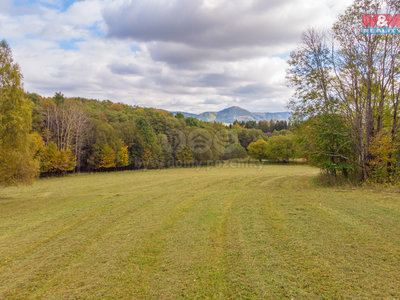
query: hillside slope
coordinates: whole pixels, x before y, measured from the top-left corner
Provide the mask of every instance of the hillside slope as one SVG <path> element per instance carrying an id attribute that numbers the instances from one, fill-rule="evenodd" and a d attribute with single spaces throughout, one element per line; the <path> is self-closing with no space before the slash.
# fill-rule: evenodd
<path id="1" fill-rule="evenodd" d="M 235 120 L 240 121 L 259 121 L 264 120 L 268 121 L 273 120 L 289 120 L 290 112 L 279 112 L 273 113 L 265 112 L 267 113 L 255 112 L 251 112 L 247 110 L 237 106 L 233 106 L 217 112 L 205 112 L 198 114 L 189 113 L 185 112 L 180 112 L 186 117 L 192 117 L 208 122 L 212 122 L 233 123 Z M 174 112 L 175 114 L 179 112 Z"/>

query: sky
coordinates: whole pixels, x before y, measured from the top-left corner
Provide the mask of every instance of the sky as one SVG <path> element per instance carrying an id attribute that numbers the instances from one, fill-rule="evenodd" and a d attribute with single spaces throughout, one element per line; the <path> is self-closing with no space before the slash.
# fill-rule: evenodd
<path id="1" fill-rule="evenodd" d="M 217 111 L 230 106 L 239 106 L 254 112 L 275 112 L 287 110 L 287 103 L 293 92 L 287 85 L 285 78 L 289 54 L 299 44 L 302 32 L 309 28 L 329 29 L 339 15 L 351 4 L 350 0 L 33 0 L 0 0 L 0 39 L 5 39 L 11 46 L 15 61 L 20 65 L 24 78 L 24 90 L 46 96 L 52 96 L 58 91 L 69 97 L 77 96 L 169 110 L 199 113 L 205 111 Z"/>

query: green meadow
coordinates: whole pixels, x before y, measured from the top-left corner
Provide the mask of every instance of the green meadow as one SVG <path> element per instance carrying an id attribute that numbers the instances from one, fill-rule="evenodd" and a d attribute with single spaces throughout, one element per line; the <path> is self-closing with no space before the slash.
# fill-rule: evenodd
<path id="1" fill-rule="evenodd" d="M 250 166 L 231 165 L 223 167 L 176 169 L 71 175 L 66 177 L 40 179 L 31 186 L 10 187 L 0 190 L 0 299 L 76 299 L 81 298 L 104 299 L 185 299 L 204 298 L 227 299 L 277 299 L 290 298 L 339 299 L 343 298 L 364 299 L 400 299 L 400 197 L 398 193 L 362 188 L 338 187 L 333 188 L 321 187 L 314 183 L 319 171 L 308 166 L 280 165 Z"/>

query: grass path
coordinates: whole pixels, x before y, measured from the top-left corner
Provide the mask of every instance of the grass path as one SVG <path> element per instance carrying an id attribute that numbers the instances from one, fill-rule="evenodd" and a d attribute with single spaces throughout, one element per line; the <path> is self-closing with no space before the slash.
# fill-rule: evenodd
<path id="1" fill-rule="evenodd" d="M 21 299 L 25 298 L 70 299 L 80 298 L 111 299 L 243 298 L 247 299 L 314 298 L 400 299 L 400 198 L 398 194 L 359 189 L 317 187 L 310 182 L 319 171 L 305 166 L 269 166 L 261 167 L 243 167 L 188 169 L 91 174 L 39 180 L 32 186 L 0 189 L 0 298 Z"/>

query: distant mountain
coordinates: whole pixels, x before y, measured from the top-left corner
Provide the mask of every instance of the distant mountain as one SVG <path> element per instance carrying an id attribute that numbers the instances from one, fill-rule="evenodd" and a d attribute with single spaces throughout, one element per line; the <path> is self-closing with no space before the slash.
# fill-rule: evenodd
<path id="1" fill-rule="evenodd" d="M 183 112 L 180 112 L 186 117 L 192 117 L 208 122 L 213 122 L 232 123 L 236 120 L 241 121 L 259 121 L 264 120 L 269 121 L 273 119 L 276 120 L 288 120 L 291 113 L 287 112 L 268 113 L 251 112 L 242 108 L 237 106 L 233 106 L 217 112 L 204 112 L 199 114 L 195 114 Z M 179 112 L 174 112 L 175 114 Z"/>

